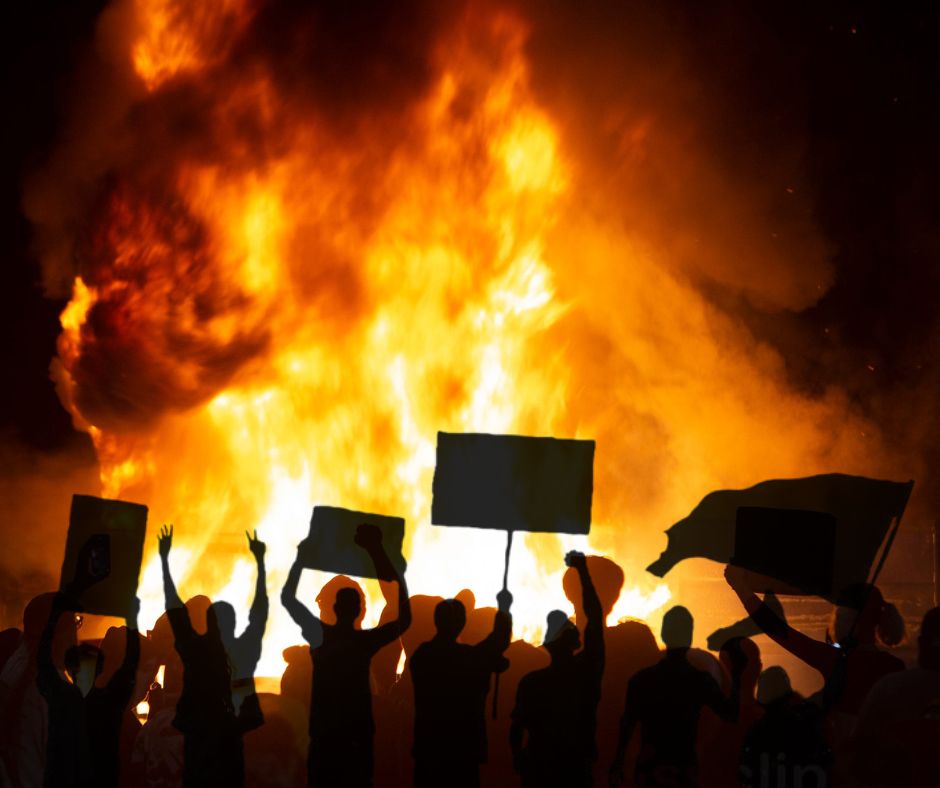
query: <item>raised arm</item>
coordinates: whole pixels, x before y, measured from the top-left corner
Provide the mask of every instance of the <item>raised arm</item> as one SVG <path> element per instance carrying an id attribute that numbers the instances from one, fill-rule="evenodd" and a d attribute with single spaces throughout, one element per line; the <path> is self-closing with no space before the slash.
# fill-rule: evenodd
<path id="1" fill-rule="evenodd" d="M 57 592 L 54 596 L 50 613 L 40 639 L 37 657 L 37 685 L 41 694 L 45 696 L 54 689 L 56 684 L 67 684 L 66 680 L 61 676 L 54 663 L 52 651 L 55 634 L 61 616 L 70 609 L 74 609 L 75 605 L 69 601 L 68 595 L 63 592 Z"/>
<path id="2" fill-rule="evenodd" d="M 586 617 L 586 622 L 584 634 L 584 653 L 590 655 L 599 660 L 602 669 L 604 658 L 604 639 L 603 634 L 605 622 L 601 603 L 588 570 L 586 558 L 582 552 L 572 551 L 565 556 L 565 563 L 577 571 L 582 586 L 582 604 Z"/>
<path id="3" fill-rule="evenodd" d="M 91 542 L 82 546 L 79 553 L 74 577 L 63 590 L 54 595 L 49 616 L 41 636 L 37 656 L 37 684 L 40 692 L 44 694 L 53 690 L 58 683 L 67 683 L 55 666 L 52 653 L 55 636 L 59 621 L 64 613 L 81 609 L 78 600 L 82 593 L 103 578 L 91 574 L 89 568 L 91 563 L 90 556 Z"/>
<path id="4" fill-rule="evenodd" d="M 729 585 L 736 593 L 745 609 L 761 630 L 781 646 L 792 654 L 818 670 L 827 677 L 838 661 L 838 655 L 833 647 L 809 637 L 791 627 L 754 593 L 749 584 L 748 575 L 746 571 L 729 564 L 725 569 L 725 577 Z"/>
<path id="5" fill-rule="evenodd" d="M 249 622 L 246 631 L 252 640 L 260 643 L 265 629 L 269 611 L 269 602 L 266 587 L 266 572 L 264 559 L 266 548 L 265 542 L 258 540 L 256 530 L 253 535 L 246 532 L 249 548 L 256 561 L 257 569 L 257 577 L 254 598 L 249 613 Z"/>
<path id="6" fill-rule="evenodd" d="M 109 680 L 107 686 L 109 690 L 115 693 L 119 693 L 125 705 L 128 702 L 135 686 L 140 657 L 141 646 L 137 620 L 139 612 L 140 600 L 135 597 L 132 601 L 129 609 L 125 617 L 126 631 L 126 640 L 124 658 L 118 669 Z"/>
<path id="7" fill-rule="evenodd" d="M 498 608 L 494 618 L 493 628 L 490 634 L 475 647 L 486 649 L 496 656 L 502 655 L 510 644 L 512 632 L 512 619 L 510 611 L 513 600 L 511 593 L 506 589 L 502 589 L 497 595 Z"/>
<path id="8" fill-rule="evenodd" d="M 158 543 L 162 569 L 165 603 L 166 611 L 185 607 L 179 595 L 170 571 L 168 559 L 172 544 L 173 530 L 173 525 L 163 525 L 158 537 Z"/>
<path id="9" fill-rule="evenodd" d="M 322 639 L 322 622 L 306 606 L 297 599 L 297 589 L 303 568 L 301 557 L 304 545 L 302 541 L 298 548 L 297 555 L 289 570 L 287 578 L 281 592 L 281 602 L 292 618 L 299 626 L 304 637 L 311 645 L 319 644 Z"/>
<path id="10" fill-rule="evenodd" d="M 381 580 L 394 580 L 398 586 L 398 597 L 397 618 L 373 630 L 376 642 L 379 647 L 398 638 L 411 625 L 411 609 L 407 586 L 404 577 L 393 564 L 384 550 L 380 529 L 373 525 L 363 524 L 357 530 L 355 542 L 368 552 L 374 564 L 377 577 Z"/>

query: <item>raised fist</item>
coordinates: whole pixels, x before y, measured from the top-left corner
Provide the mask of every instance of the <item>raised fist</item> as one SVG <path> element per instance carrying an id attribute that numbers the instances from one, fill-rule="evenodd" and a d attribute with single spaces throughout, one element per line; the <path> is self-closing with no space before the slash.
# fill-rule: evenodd
<path id="1" fill-rule="evenodd" d="M 581 551 L 569 551 L 565 557 L 565 564 L 570 567 L 578 569 L 586 567 L 586 557 Z"/>

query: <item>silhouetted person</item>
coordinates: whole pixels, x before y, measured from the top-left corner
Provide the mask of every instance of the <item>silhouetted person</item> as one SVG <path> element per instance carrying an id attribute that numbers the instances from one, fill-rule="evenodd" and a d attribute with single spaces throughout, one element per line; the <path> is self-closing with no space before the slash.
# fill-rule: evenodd
<path id="1" fill-rule="evenodd" d="M 519 683 L 510 731 L 514 767 L 521 776 L 523 786 L 578 788 L 593 785 L 592 770 L 596 754 L 595 734 L 597 705 L 599 700 L 604 663 L 603 612 L 583 554 L 573 551 L 565 557 L 566 564 L 576 569 L 581 582 L 583 607 L 587 619 L 584 631 L 584 647 L 580 652 L 581 640 L 577 627 L 559 610 L 549 614 L 544 645 L 551 658 L 550 667 L 527 674 Z"/>
<path id="2" fill-rule="evenodd" d="M 60 674 L 52 659 L 53 642 L 60 617 L 78 609 L 78 597 L 94 580 L 77 578 L 63 593 L 56 594 L 49 619 L 39 646 L 37 684 L 48 705 L 48 727 L 44 785 L 57 788 L 61 786 L 101 786 L 112 788 L 118 785 L 120 769 L 120 739 L 123 715 L 133 693 L 140 650 L 137 622 L 138 599 L 126 615 L 127 637 L 123 663 L 103 688 L 94 684 L 102 671 L 104 658 L 100 650 L 88 643 L 69 648 L 65 656 L 66 677 Z"/>
<path id="3" fill-rule="evenodd" d="M 369 553 L 380 579 L 395 579 L 399 585 L 398 616 L 396 620 L 370 630 L 359 630 L 354 627 L 363 607 L 359 593 L 345 587 L 337 593 L 334 608 L 336 622 L 333 626 L 320 620 L 295 597 L 303 566 L 301 560 L 305 545 L 298 546 L 298 555 L 290 570 L 281 595 L 282 603 L 299 626 L 306 641 L 310 644 L 313 661 L 313 675 L 310 710 L 310 747 L 308 755 L 308 786 L 371 786 L 373 777 L 373 751 L 374 725 L 370 684 L 370 663 L 374 653 L 395 639 L 410 625 L 410 606 L 404 579 L 393 566 L 382 546 L 380 529 L 364 525 L 357 530 L 355 542 Z"/>
<path id="4" fill-rule="evenodd" d="M 726 698 L 713 676 L 693 665 L 689 658 L 693 629 L 693 619 L 688 609 L 677 605 L 664 614 L 662 626 L 662 639 L 666 647 L 664 655 L 658 663 L 637 673 L 628 684 L 617 750 L 610 771 L 610 784 L 619 784 L 623 777 L 623 769 L 626 750 L 635 729 L 639 726 L 641 740 L 635 775 L 637 786 L 649 787 L 668 786 L 696 786 L 696 742 L 700 712 L 705 707 L 709 707 L 723 719 L 734 720 L 738 713 L 741 664 L 736 664 L 732 673 L 731 693 Z"/>
<path id="5" fill-rule="evenodd" d="M 763 715 L 763 709 L 756 699 L 757 683 L 763 667 L 759 647 L 747 637 L 732 637 L 723 641 L 718 658 L 723 669 L 722 680 L 722 692 L 728 694 L 731 690 L 731 679 L 736 665 L 743 665 L 740 681 L 739 712 L 735 721 L 721 720 L 708 709 L 703 709 L 699 733 L 700 784 L 712 788 L 724 788 L 738 783 L 740 758 L 745 737 L 750 729 Z"/>
<path id="6" fill-rule="evenodd" d="M 802 698 L 792 690 L 787 673 L 782 667 L 774 666 L 762 671 L 758 682 L 757 699 L 764 709 L 764 714 L 748 731 L 742 748 L 739 773 L 741 788 L 827 788 L 830 784 L 831 754 L 825 735 L 823 726 L 825 717 L 819 706 Z"/>
<path id="7" fill-rule="evenodd" d="M 243 732 L 257 727 L 264 723 L 255 690 L 254 673 L 261 654 L 263 636 L 269 611 L 264 558 L 266 545 L 258 539 L 256 530 L 253 535 L 246 532 L 249 548 L 256 561 L 257 577 L 254 598 L 250 609 L 248 625 L 239 637 L 235 635 L 236 619 L 234 608 L 227 602 L 215 602 L 213 606 L 223 644 L 227 653 L 232 675 L 233 705 Z"/>
<path id="8" fill-rule="evenodd" d="M 616 748 L 620 718 L 623 711 L 623 699 L 628 681 L 636 672 L 657 662 L 660 656 L 660 650 L 652 631 L 645 622 L 632 620 L 618 622 L 612 626 L 605 625 L 620 596 L 624 581 L 624 573 L 619 565 L 606 556 L 587 556 L 588 569 L 601 604 L 605 626 L 604 632 L 605 660 L 601 697 L 597 713 L 597 739 L 598 761 L 606 768 L 613 758 Z M 577 571 L 569 567 L 563 577 L 563 588 L 566 597 L 574 607 L 576 624 L 583 633 L 586 618 L 582 603 L 582 593 Z"/>
<path id="9" fill-rule="evenodd" d="M 896 608 L 885 602 L 879 590 L 873 586 L 863 584 L 850 587 L 840 595 L 833 619 L 834 643 L 816 641 L 792 628 L 759 599 L 749 586 L 749 573 L 729 564 L 725 571 L 725 577 L 742 602 L 746 610 L 765 633 L 788 651 L 820 672 L 826 681 L 822 698 L 825 709 L 854 717 L 871 687 L 882 677 L 905 668 L 903 660 L 878 648 L 878 644 L 890 646 L 900 642 L 904 635 L 904 624 Z"/>
<path id="10" fill-rule="evenodd" d="M 173 633 L 175 648 L 183 664 L 183 684 L 173 724 L 183 735 L 183 786 L 240 786 L 244 784 L 244 762 L 241 736 L 232 702 L 230 666 L 214 606 L 210 606 L 206 615 L 206 633 L 200 636 L 193 627 L 188 610 L 180 598 L 170 572 L 168 558 L 172 543 L 173 528 L 164 526 L 159 537 L 159 549 L 162 566 L 166 610 Z"/>
<path id="11" fill-rule="evenodd" d="M 410 664 L 415 696 L 414 755 L 416 788 L 434 788 L 445 785 L 455 788 L 476 788 L 480 783 L 478 770 L 487 757 L 485 706 L 492 674 L 505 667 L 503 653 L 510 643 L 512 595 L 505 589 L 497 594 L 498 610 L 494 616 L 492 632 L 475 646 L 457 641 L 466 623 L 466 609 L 458 599 L 448 599 L 438 603 L 434 613 L 436 637 L 418 647 Z"/>
<path id="12" fill-rule="evenodd" d="M 0 676 L 0 753 L 6 778 L 15 786 L 40 786 L 44 780 L 47 737 L 48 706 L 37 685 L 38 651 L 50 617 L 55 593 L 44 593 L 30 600 L 23 612 L 23 640 L 7 661 Z M 64 660 L 66 651 L 77 642 L 76 634 L 82 620 L 78 615 L 60 616 L 52 644 L 52 660 L 57 669 L 64 670 Z"/>
<path id="13" fill-rule="evenodd" d="M 882 787 L 906 785 L 919 788 L 940 785 L 940 757 L 936 749 L 940 739 L 940 608 L 932 608 L 923 618 L 917 643 L 917 665 L 909 670 L 888 674 L 873 686 L 861 708 L 853 737 L 853 776 L 860 785 Z"/>

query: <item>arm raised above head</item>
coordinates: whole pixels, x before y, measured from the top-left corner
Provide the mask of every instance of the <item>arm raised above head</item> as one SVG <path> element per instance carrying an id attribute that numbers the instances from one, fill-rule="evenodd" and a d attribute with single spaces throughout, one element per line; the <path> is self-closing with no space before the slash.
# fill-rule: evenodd
<path id="1" fill-rule="evenodd" d="M 582 586 L 582 604 L 585 612 L 586 622 L 584 633 L 584 652 L 596 656 L 602 661 L 604 657 L 604 637 L 603 632 L 605 623 L 602 606 L 588 569 L 586 557 L 578 551 L 570 551 L 565 558 L 566 564 L 577 571 Z"/>
<path id="2" fill-rule="evenodd" d="M 265 542 L 258 540 L 256 530 L 253 536 L 247 533 L 249 548 L 256 560 L 257 568 L 257 575 L 254 598 L 249 613 L 249 622 L 246 631 L 252 639 L 260 642 L 264 632 L 269 612 L 269 603 L 266 585 L 266 572 L 264 559 L 266 548 Z"/>
<path id="3" fill-rule="evenodd" d="M 170 571 L 168 558 L 172 546 L 173 530 L 173 524 L 162 526 L 158 539 L 158 543 L 162 569 L 165 603 L 165 610 L 177 609 L 185 606 L 180 597 Z"/>
<path id="4" fill-rule="evenodd" d="M 297 598 L 297 590 L 303 567 L 301 560 L 303 542 L 298 547 L 298 551 L 281 592 L 281 603 L 301 629 L 301 631 L 308 643 L 312 645 L 319 643 L 322 638 L 322 622 L 302 603 Z"/>

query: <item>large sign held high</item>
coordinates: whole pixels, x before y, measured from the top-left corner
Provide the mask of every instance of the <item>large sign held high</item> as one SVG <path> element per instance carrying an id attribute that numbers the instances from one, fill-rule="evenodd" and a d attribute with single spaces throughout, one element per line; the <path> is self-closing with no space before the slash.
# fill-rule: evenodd
<path id="1" fill-rule="evenodd" d="M 438 432 L 437 461 L 433 484 L 432 523 L 436 525 L 473 527 L 506 530 L 586 534 L 590 531 L 595 441 L 474 433 L 459 434 Z"/>
<path id="2" fill-rule="evenodd" d="M 148 510 L 144 505 L 83 495 L 73 495 L 65 554 L 62 566 L 60 589 L 64 589 L 75 578 L 80 560 L 88 562 L 83 571 L 98 581 L 84 591 L 79 601 L 86 613 L 122 617 L 126 615 L 136 594 L 143 552 Z"/>

